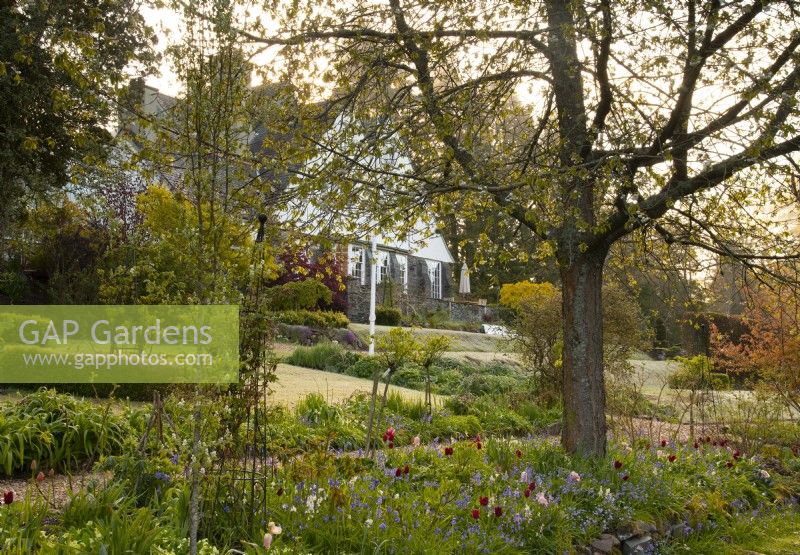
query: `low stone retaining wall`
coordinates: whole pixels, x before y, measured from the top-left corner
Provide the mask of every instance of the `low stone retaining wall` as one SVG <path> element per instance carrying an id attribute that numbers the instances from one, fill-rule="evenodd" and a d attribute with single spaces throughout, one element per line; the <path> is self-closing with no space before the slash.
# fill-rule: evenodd
<path id="1" fill-rule="evenodd" d="M 417 296 L 397 291 L 398 286 L 394 284 L 392 294 L 392 304 L 397 307 L 406 315 L 416 315 L 422 317 L 429 313 L 440 311 L 448 314 L 447 320 L 465 322 L 474 322 L 479 323 L 496 321 L 498 317 L 497 308 L 480 304 L 476 302 L 439 299 Z M 352 322 L 363 323 L 368 323 L 369 312 L 370 289 L 368 284 L 362 285 L 357 280 L 349 279 L 347 285 L 347 316 Z M 382 283 L 376 287 L 376 301 L 377 305 L 388 304 L 387 293 Z"/>

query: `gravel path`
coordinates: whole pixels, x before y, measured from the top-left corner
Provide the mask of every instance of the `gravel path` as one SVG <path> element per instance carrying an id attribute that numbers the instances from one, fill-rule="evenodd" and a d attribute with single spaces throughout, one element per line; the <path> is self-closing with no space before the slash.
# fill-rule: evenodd
<path id="1" fill-rule="evenodd" d="M 111 472 L 88 472 L 79 472 L 71 476 L 56 474 L 52 476 L 46 476 L 42 483 L 30 478 L 6 478 L 0 479 L 0 492 L 4 493 L 10 490 L 14 491 L 15 502 L 21 502 L 28 495 L 36 497 L 40 496 L 47 499 L 52 508 L 57 509 L 63 508 L 69 500 L 70 495 L 85 489 L 91 481 L 96 481 L 104 486 L 112 477 Z"/>

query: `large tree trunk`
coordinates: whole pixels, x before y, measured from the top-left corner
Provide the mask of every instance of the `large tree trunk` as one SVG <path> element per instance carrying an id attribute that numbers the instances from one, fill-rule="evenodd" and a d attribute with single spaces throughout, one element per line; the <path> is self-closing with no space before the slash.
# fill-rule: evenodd
<path id="1" fill-rule="evenodd" d="M 564 421 L 562 433 L 562 443 L 567 451 L 587 455 L 604 456 L 606 449 L 605 394 L 603 372 L 602 282 L 605 251 L 585 253 L 568 265 L 561 267 L 564 341 L 563 354 L 563 383 Z"/>

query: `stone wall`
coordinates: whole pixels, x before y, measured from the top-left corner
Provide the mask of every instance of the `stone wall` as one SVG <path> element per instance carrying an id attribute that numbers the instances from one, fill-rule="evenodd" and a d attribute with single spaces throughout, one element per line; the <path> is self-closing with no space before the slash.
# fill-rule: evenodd
<path id="1" fill-rule="evenodd" d="M 395 254 L 391 254 L 390 266 L 392 270 L 391 281 L 377 284 L 376 291 L 376 305 L 392 305 L 398 308 L 406 315 L 415 315 L 423 318 L 427 313 L 438 311 L 447 311 L 449 320 L 469 322 L 483 322 L 494 318 L 493 309 L 476 303 L 451 300 L 455 293 L 453 268 L 453 264 L 442 263 L 442 299 L 434 299 L 430 297 L 431 287 L 426 260 L 411 256 L 407 257 L 409 274 L 407 291 L 403 291 L 403 286 Z M 352 322 L 367 323 L 369 318 L 370 282 L 371 267 L 368 253 L 367 273 L 363 286 L 357 278 L 347 278 L 347 299 L 348 305 L 347 316 Z"/>

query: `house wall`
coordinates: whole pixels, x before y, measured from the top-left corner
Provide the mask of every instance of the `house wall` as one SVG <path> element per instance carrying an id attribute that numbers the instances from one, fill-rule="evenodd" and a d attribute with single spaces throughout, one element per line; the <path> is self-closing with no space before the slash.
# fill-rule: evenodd
<path id="1" fill-rule="evenodd" d="M 430 298 L 431 285 L 426 260 L 418 257 L 408 256 L 408 292 L 404 292 L 398 265 L 395 255 L 391 254 L 392 281 L 390 285 L 385 282 L 376 285 L 376 305 L 392 304 L 401 310 L 406 315 L 418 315 L 422 317 L 427 313 L 439 310 L 447 312 L 449 320 L 473 322 L 482 322 L 492 316 L 491 308 L 473 303 L 462 302 L 451 300 L 455 295 L 453 264 L 442 263 L 442 299 Z M 371 260 L 367 251 L 367 276 L 363 286 L 357 278 L 347 278 L 348 317 L 352 322 L 368 323 L 370 299 L 370 280 Z"/>

